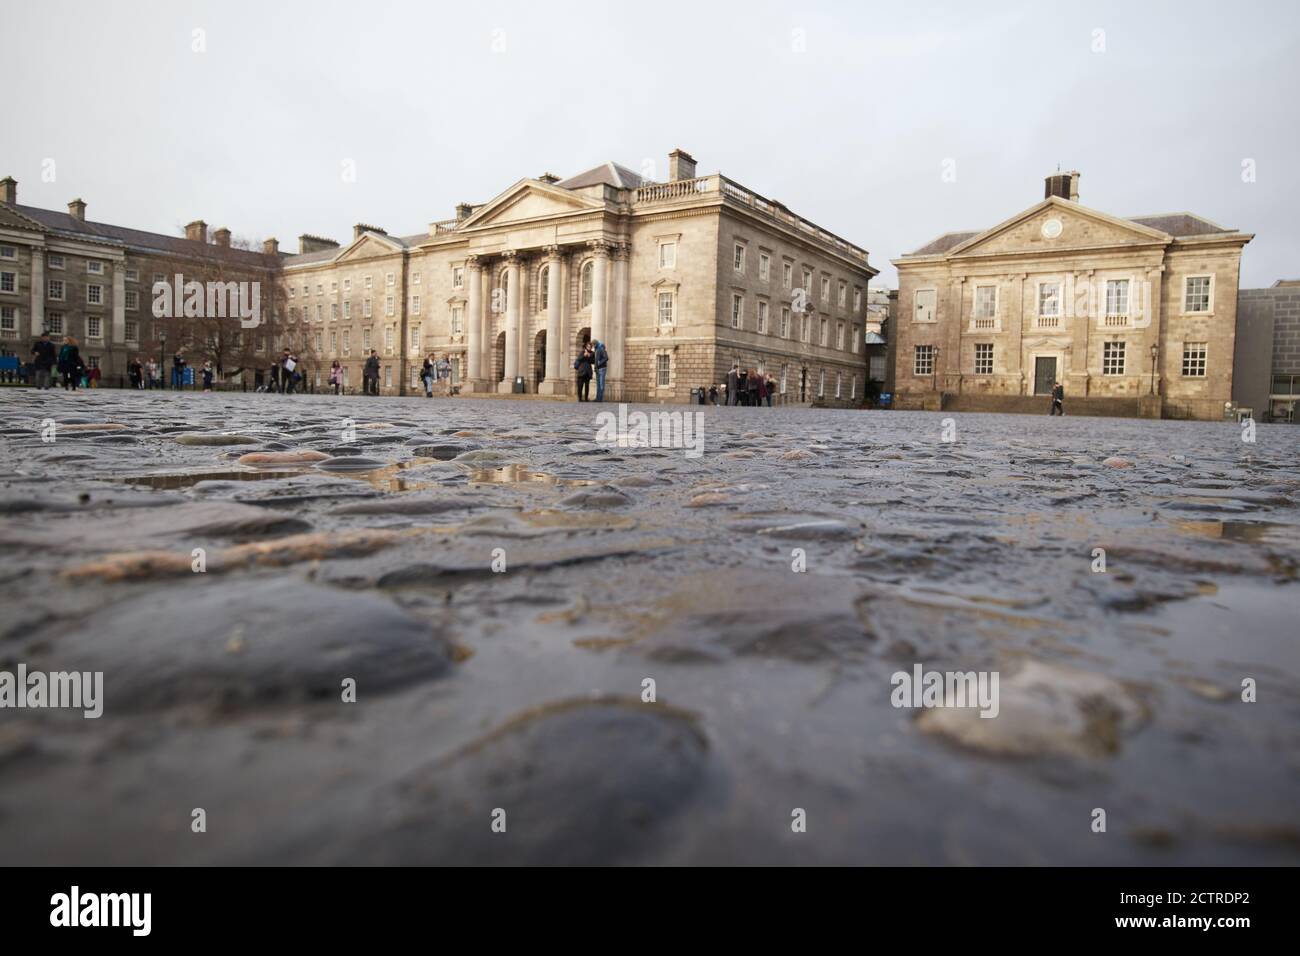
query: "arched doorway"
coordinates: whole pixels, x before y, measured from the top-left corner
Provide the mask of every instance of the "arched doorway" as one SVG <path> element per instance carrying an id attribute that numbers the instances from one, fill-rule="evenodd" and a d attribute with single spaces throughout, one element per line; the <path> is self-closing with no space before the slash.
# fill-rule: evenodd
<path id="1" fill-rule="evenodd" d="M 496 382 L 503 381 L 505 376 L 505 361 L 506 335 L 504 331 L 499 333 L 493 347 L 492 360 L 492 380 Z"/>
<path id="2" fill-rule="evenodd" d="M 535 386 L 544 380 L 546 372 L 546 342 L 547 334 L 545 329 L 538 331 L 534 341 L 534 380 Z"/>
<path id="3" fill-rule="evenodd" d="M 585 327 L 577 330 L 574 341 L 574 346 L 572 355 L 572 359 L 575 360 L 580 356 L 585 346 L 591 339 L 591 331 L 589 327 Z"/>

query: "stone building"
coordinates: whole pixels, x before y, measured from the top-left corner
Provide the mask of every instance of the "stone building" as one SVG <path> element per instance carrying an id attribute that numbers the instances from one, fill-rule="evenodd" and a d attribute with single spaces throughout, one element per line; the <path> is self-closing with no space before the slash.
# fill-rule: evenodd
<path id="1" fill-rule="evenodd" d="M 264 353 L 275 308 L 274 294 L 280 259 L 274 239 L 258 252 L 233 247 L 229 229 L 216 229 L 210 237 L 204 221 L 190 222 L 181 238 L 87 220 L 87 204 L 78 198 L 68 204 L 67 213 L 18 204 L 17 182 L 8 176 L 0 182 L 0 351 L 28 359 L 32 341 L 45 329 L 56 338 L 75 336 L 88 367 L 99 367 L 107 383 L 116 384 L 133 355 L 158 360 L 164 353 L 162 335 L 170 330 L 165 359 L 179 346 L 187 351 L 191 361 L 227 357 L 227 368 L 257 364 L 256 345 L 261 342 Z M 201 282 L 258 282 L 267 294 L 261 298 L 263 333 L 244 339 L 237 320 L 206 323 L 202 320 L 154 319 L 152 286 L 158 281 L 173 282 L 176 274 Z"/>
<path id="2" fill-rule="evenodd" d="M 1242 249 L 1252 236 L 1188 213 L 1120 218 L 1080 205 L 1077 171 L 1047 177 L 1044 201 L 987 230 L 949 233 L 898 259 L 900 316 L 896 329 L 896 385 L 900 407 L 1043 411 L 1054 382 L 1063 383 L 1068 407 L 1075 413 L 1159 415 L 1208 419 L 1223 418 L 1225 403 L 1231 401 L 1239 268 Z"/>
<path id="3" fill-rule="evenodd" d="M 1296 421 L 1296 405 L 1300 400 L 1300 280 L 1278 280 L 1272 287 L 1260 289 L 1241 289 L 1238 298 L 1238 344 L 1234 370 L 1233 397 L 1236 403 L 1262 421 Z"/>
<path id="4" fill-rule="evenodd" d="M 864 339 L 868 283 L 875 274 L 866 252 L 721 175 L 696 176 L 696 160 L 678 149 L 670 155 L 667 182 L 652 183 L 612 161 L 564 180 L 551 174 L 520 180 L 486 203 L 459 205 L 453 218 L 432 223 L 426 232 L 397 237 L 374 225 L 358 224 L 348 245 L 309 235 L 300 238 L 300 253 L 283 259 L 288 335 L 310 337 L 325 364 L 337 357 L 352 388 L 358 387 L 365 357 L 373 347 L 381 356 L 381 392 L 414 392 L 424 356 L 448 357 L 461 392 L 573 395 L 573 362 L 586 339 L 604 341 L 610 354 L 606 399 L 660 402 L 689 402 L 691 389 L 723 381 L 733 361 L 773 376 L 786 400 L 848 406 L 860 403 L 866 374 Z"/>

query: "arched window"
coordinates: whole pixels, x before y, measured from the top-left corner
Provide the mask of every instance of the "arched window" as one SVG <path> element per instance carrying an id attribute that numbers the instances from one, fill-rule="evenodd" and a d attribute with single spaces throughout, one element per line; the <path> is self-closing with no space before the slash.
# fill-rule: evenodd
<path id="1" fill-rule="evenodd" d="M 549 303 L 549 264 L 541 268 L 538 274 L 539 294 L 539 311 L 544 311 L 548 309 Z"/>
<path id="2" fill-rule="evenodd" d="M 580 308 L 586 308 L 591 306 L 593 297 L 592 291 L 593 285 L 594 261 L 589 261 L 583 265 L 580 275 Z"/>

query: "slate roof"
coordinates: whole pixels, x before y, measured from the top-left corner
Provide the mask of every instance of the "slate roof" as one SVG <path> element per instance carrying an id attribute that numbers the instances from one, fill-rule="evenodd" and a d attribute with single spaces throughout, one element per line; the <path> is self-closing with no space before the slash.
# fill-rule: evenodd
<path id="1" fill-rule="evenodd" d="M 940 236 L 924 246 L 908 254 L 916 256 L 941 254 L 953 248 L 963 242 L 979 234 L 979 231 L 963 231 L 961 232 L 950 232 Z"/>
<path id="2" fill-rule="evenodd" d="M 560 188 L 575 189 L 602 183 L 622 189 L 637 188 L 644 184 L 644 179 L 625 167 L 611 161 L 556 183 Z"/>
<path id="3" fill-rule="evenodd" d="M 202 243 L 179 236 L 171 236 L 102 223 L 80 220 L 67 213 L 19 204 L 1 204 L 49 230 L 73 238 L 90 240 L 128 247 L 134 250 L 185 256 L 197 256 L 226 259 L 231 262 L 261 267 L 266 267 L 266 257 L 262 252 L 223 247 L 212 243 Z"/>

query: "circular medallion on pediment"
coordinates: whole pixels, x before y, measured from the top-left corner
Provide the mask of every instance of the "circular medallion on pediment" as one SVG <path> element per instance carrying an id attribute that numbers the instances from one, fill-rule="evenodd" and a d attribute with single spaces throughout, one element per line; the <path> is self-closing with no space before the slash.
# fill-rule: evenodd
<path id="1" fill-rule="evenodd" d="M 1052 218 L 1044 221 L 1041 231 L 1044 238 L 1050 239 L 1054 239 L 1060 236 L 1063 230 L 1063 224 L 1058 218 Z"/>

